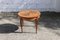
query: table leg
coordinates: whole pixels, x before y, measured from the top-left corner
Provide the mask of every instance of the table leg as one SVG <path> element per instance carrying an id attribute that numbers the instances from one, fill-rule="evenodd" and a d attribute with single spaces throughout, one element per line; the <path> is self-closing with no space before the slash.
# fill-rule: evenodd
<path id="1" fill-rule="evenodd" d="M 21 32 L 23 32 L 23 20 L 20 16 L 20 20 Z"/>
<path id="2" fill-rule="evenodd" d="M 35 24 L 36 32 L 37 34 L 38 25 L 38 21 L 39 20 L 35 19 Z"/>

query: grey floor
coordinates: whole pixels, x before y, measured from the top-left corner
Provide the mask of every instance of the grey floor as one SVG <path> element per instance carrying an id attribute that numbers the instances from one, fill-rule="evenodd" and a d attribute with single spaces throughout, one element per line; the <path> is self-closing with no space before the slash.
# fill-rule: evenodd
<path id="1" fill-rule="evenodd" d="M 24 21 L 24 26 L 23 27 L 24 31 L 23 29 L 24 33 L 21 33 L 19 21 L 19 18 L 15 17 L 4 17 L 0 18 L 0 40 L 60 40 L 60 14 L 58 13 L 46 12 L 48 13 L 44 12 L 43 12 L 40 19 L 39 18 L 38 29 L 38 33 L 36 35 L 35 31 L 34 22 L 28 21 Z"/>

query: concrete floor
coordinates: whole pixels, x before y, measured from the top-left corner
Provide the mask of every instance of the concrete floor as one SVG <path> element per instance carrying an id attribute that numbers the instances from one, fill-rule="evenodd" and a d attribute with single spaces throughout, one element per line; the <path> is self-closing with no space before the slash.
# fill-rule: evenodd
<path id="1" fill-rule="evenodd" d="M 57 13 L 53 14 L 55 13 L 47 14 L 48 13 L 44 14 L 44 12 L 41 16 L 40 20 L 39 18 L 38 29 L 38 33 L 36 35 L 35 31 L 34 22 L 24 21 L 24 25 L 23 30 L 24 28 L 24 33 L 21 33 L 20 27 L 19 24 L 19 18 L 9 17 L 4 17 L 0 19 L 0 40 L 60 40 L 60 14 L 55 14 Z"/>

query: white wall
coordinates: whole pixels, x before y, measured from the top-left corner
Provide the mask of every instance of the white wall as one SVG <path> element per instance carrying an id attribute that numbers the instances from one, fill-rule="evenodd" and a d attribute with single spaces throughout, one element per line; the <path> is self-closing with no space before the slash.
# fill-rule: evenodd
<path id="1" fill-rule="evenodd" d="M 54 11 L 60 12 L 60 0 L 56 0 L 56 10 Z"/>
<path id="2" fill-rule="evenodd" d="M 42 11 L 60 11 L 60 5 L 59 7 L 60 3 L 59 5 L 60 1 L 59 3 L 60 0 L 0 0 L 0 11 L 18 11 L 22 9 L 30 9 L 31 8 L 36 9 L 36 8 L 41 10 Z"/>

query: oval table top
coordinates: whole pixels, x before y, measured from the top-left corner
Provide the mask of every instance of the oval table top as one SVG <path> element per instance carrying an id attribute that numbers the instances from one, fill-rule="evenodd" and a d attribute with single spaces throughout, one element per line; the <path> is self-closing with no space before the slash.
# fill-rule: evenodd
<path id="1" fill-rule="evenodd" d="M 29 18 L 34 18 L 40 16 L 40 12 L 37 10 L 23 10 L 18 13 L 18 14 L 20 17 Z"/>

